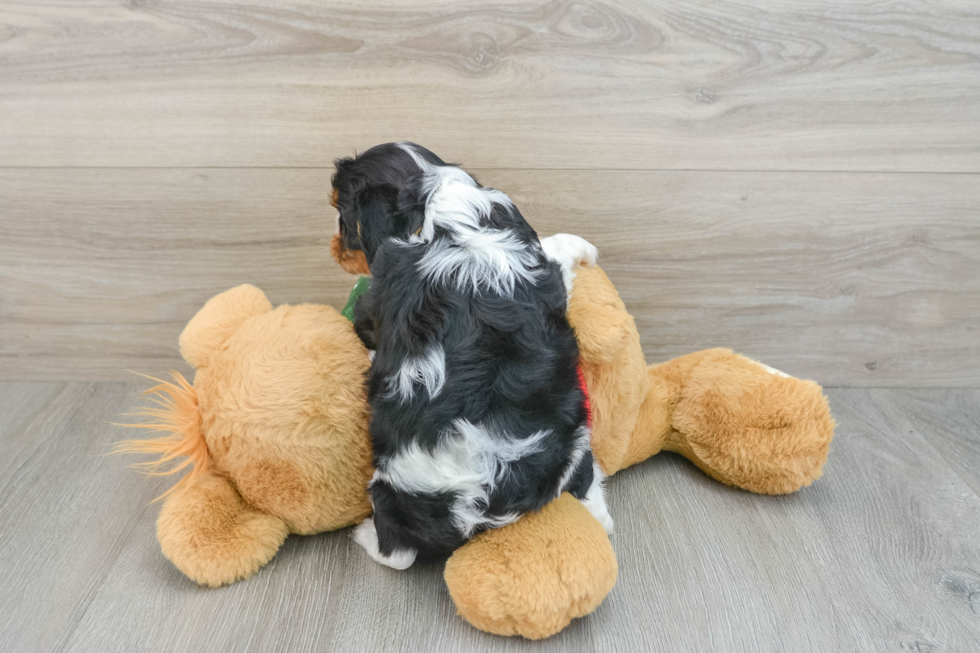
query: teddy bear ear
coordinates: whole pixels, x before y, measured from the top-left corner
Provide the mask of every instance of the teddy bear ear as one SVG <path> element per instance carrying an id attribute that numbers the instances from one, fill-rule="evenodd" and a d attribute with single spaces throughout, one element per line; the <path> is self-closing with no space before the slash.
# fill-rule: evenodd
<path id="1" fill-rule="evenodd" d="M 182 356 L 194 369 L 206 365 L 211 355 L 227 342 L 243 323 L 252 317 L 272 310 L 272 305 L 261 290 L 249 284 L 244 284 L 224 292 L 210 299 L 189 322 L 181 334 L 179 340 L 179 345 Z"/>

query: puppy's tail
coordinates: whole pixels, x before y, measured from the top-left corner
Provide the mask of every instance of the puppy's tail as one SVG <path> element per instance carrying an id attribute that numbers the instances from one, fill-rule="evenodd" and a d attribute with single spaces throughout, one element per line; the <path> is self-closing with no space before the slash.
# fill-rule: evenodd
<path id="1" fill-rule="evenodd" d="M 209 468 L 210 456 L 201 428 L 201 417 L 195 388 L 179 373 L 172 370 L 173 383 L 142 375 L 158 384 L 143 393 L 156 407 L 145 407 L 126 415 L 154 420 L 131 424 L 115 424 L 127 428 L 140 428 L 170 433 L 162 437 L 147 439 L 134 439 L 117 442 L 112 449 L 112 454 L 147 454 L 160 455 L 156 460 L 134 464 L 133 467 L 148 475 L 163 476 L 174 474 L 190 466 L 192 470 L 185 475 L 169 490 L 154 500 L 162 499 L 174 492 L 193 485 Z"/>

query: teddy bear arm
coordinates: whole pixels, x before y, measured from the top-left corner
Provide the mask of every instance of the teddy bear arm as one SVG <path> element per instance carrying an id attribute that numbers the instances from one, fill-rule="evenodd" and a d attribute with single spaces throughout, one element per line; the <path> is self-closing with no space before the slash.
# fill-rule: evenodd
<path id="1" fill-rule="evenodd" d="M 600 267 L 578 267 L 569 301 L 568 318 L 575 330 L 580 352 L 580 366 L 588 387 L 592 412 L 592 453 L 607 476 L 630 464 L 634 434 L 648 432 L 638 428 L 638 420 L 644 413 L 641 407 L 651 394 L 646 366 L 636 326 L 612 283 Z"/>
<path id="2" fill-rule="evenodd" d="M 200 584 L 216 587 L 249 577 L 268 562 L 276 553 L 286 538 L 288 532 L 286 524 L 280 519 L 257 510 L 246 503 L 228 480 L 212 471 L 208 471 L 190 486 L 179 490 L 167 497 L 157 520 L 157 536 L 164 555 L 183 573 Z"/>
<path id="3" fill-rule="evenodd" d="M 577 267 L 568 301 L 568 318 L 575 332 L 583 362 L 598 363 L 615 361 L 624 348 L 633 347 L 639 351 L 639 338 L 633 318 L 628 312 L 611 281 L 599 266 Z"/>

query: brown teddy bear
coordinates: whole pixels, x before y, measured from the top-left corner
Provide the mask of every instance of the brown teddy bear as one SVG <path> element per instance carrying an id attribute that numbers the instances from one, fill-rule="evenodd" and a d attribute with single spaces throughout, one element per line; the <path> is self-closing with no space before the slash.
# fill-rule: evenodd
<path id="1" fill-rule="evenodd" d="M 312 534 L 357 524 L 371 513 L 365 488 L 372 474 L 364 377 L 371 362 L 349 321 L 327 305 L 272 306 L 261 290 L 245 284 L 212 298 L 187 325 L 180 338 L 181 354 L 196 371 L 193 386 L 178 375 L 150 390 L 160 407 L 143 413 L 160 421 L 142 426 L 172 432 L 165 438 L 122 442 L 119 451 L 161 454 L 148 468 L 187 457 L 177 468 L 193 467 L 167 495 L 156 525 L 162 552 L 185 574 L 202 585 L 218 586 L 251 576 L 273 557 L 289 533 Z M 819 385 L 793 378 L 724 349 L 701 351 L 657 365 L 646 366 L 635 326 L 609 279 L 599 267 L 579 267 L 569 303 L 569 318 L 577 333 L 593 414 L 592 450 L 607 476 L 664 450 L 679 452 L 720 482 L 770 495 L 792 492 L 820 477 L 835 427 Z M 572 620 L 594 610 L 616 583 L 617 561 L 605 530 L 577 500 L 566 494 L 544 508 L 502 528 L 484 532 L 453 553 L 445 567 L 445 581 L 460 614 L 475 627 L 497 634 L 542 638 L 557 633 Z"/>

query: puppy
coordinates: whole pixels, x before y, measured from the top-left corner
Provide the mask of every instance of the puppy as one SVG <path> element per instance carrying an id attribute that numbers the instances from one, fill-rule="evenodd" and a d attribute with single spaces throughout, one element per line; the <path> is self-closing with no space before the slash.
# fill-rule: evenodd
<path id="1" fill-rule="evenodd" d="M 590 451 L 590 417 L 575 336 L 565 316 L 574 265 L 595 261 L 595 248 L 578 237 L 562 235 L 548 239 L 545 247 L 506 194 L 480 185 L 461 168 L 410 142 L 378 145 L 356 157 L 336 160 L 333 200 L 339 212 L 340 231 L 333 244 L 334 257 L 349 270 L 371 269 L 372 286 L 355 307 L 355 329 L 374 356 L 367 387 L 372 416 L 370 427 L 376 472 L 368 488 L 375 513 L 355 530 L 354 538 L 377 561 L 397 569 L 407 569 L 415 560 L 445 556 L 480 531 L 512 523 L 528 512 L 538 510 L 565 491 L 582 500 L 611 533 L 612 525 L 603 499 L 602 476 Z"/>

